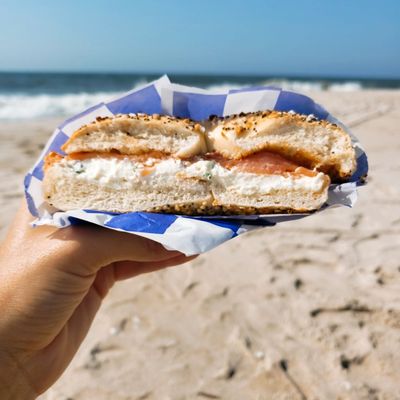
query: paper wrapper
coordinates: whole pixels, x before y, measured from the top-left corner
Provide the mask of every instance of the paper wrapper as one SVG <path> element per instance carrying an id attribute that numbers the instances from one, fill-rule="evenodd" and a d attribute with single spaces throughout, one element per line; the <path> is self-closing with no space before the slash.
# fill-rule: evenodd
<path id="1" fill-rule="evenodd" d="M 349 183 L 330 185 L 328 200 L 318 213 L 327 208 L 337 206 L 353 206 L 357 198 L 357 188 L 368 171 L 367 157 L 356 138 L 350 133 L 348 129 L 322 107 L 306 96 L 274 87 L 252 87 L 236 90 L 217 92 L 179 85 L 171 83 L 166 75 L 159 79 L 138 89 L 131 91 L 112 101 L 94 106 L 68 119 L 55 130 L 36 163 L 25 177 L 25 193 L 30 212 L 37 218 L 32 225 L 51 225 L 62 228 L 81 221 L 87 221 L 107 228 L 130 233 L 148 238 L 163 244 L 166 248 L 177 250 L 187 255 L 198 254 L 209 250 L 224 242 L 248 231 L 282 222 L 305 217 L 309 214 L 279 214 L 270 215 L 197 217 L 140 212 L 121 214 L 84 210 L 59 211 L 45 202 L 42 191 L 43 169 L 43 160 L 48 152 L 53 151 L 64 154 L 60 148 L 76 129 L 100 116 L 104 117 L 122 113 L 132 113 L 165 114 L 197 120 L 203 120 L 212 115 L 223 116 L 243 112 L 253 112 L 263 110 L 292 111 L 302 114 L 311 114 L 320 119 L 326 119 L 341 126 L 351 135 L 357 156 L 358 168 Z"/>

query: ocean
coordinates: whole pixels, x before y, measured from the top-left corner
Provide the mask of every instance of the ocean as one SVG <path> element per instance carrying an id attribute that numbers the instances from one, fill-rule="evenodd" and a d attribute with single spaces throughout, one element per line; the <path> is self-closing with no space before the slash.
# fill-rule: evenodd
<path id="1" fill-rule="evenodd" d="M 100 102 L 108 101 L 127 91 L 159 78 L 161 74 L 151 74 L 93 73 L 28 73 L 0 72 L 0 120 L 29 119 L 47 117 L 70 116 Z M 217 90 L 255 85 L 272 85 L 304 93 L 321 90 L 334 91 L 350 91 L 368 89 L 400 89 L 400 80 L 378 79 L 362 79 L 286 77 L 258 76 L 169 74 L 171 81 L 182 84 Z"/>

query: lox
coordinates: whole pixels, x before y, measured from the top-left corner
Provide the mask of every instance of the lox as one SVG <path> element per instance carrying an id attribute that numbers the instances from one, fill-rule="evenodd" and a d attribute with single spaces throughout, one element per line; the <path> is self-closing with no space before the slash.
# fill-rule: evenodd
<path id="1" fill-rule="evenodd" d="M 307 212 L 319 209 L 325 202 L 330 181 L 347 181 L 356 169 L 355 153 L 349 135 L 342 128 L 328 122 L 299 114 L 271 111 L 228 116 L 224 118 L 211 117 L 202 123 L 168 116 L 138 114 L 120 115 L 110 118 L 99 118 L 95 121 L 78 129 L 63 146 L 66 157 L 50 152 L 45 161 L 44 194 L 49 203 L 61 210 L 84 209 L 118 212 L 148 211 L 153 212 L 169 212 L 185 214 L 261 214 L 281 212 Z"/>

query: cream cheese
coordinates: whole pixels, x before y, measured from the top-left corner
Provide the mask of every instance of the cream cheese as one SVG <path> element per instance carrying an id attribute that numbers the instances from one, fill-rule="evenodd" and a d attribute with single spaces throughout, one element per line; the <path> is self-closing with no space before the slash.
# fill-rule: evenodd
<path id="1" fill-rule="evenodd" d="M 233 167 L 230 171 L 214 161 L 202 160 L 193 163 L 177 159 L 169 159 L 158 162 L 149 159 L 144 164 L 127 159 L 123 159 L 111 158 L 90 158 L 83 160 L 64 160 L 59 163 L 60 167 L 65 167 L 69 174 L 75 175 L 76 179 L 115 188 L 127 188 L 139 185 L 165 184 L 165 186 L 176 185 L 176 179 L 194 178 L 210 182 L 211 187 L 215 186 L 244 195 L 268 194 L 276 190 L 300 190 L 321 191 L 325 183 L 324 174 L 320 173 L 313 177 L 303 176 L 262 175 L 243 172 Z"/>
<path id="2" fill-rule="evenodd" d="M 239 171 L 235 168 L 228 170 L 216 164 L 213 170 L 213 181 L 228 190 L 237 192 L 243 195 L 268 194 L 276 190 L 299 190 L 320 191 L 323 187 L 325 182 L 323 173 L 318 173 L 315 177 L 303 176 L 295 176 L 291 175 L 287 176 L 283 176 L 278 174 L 264 175 L 248 173 Z"/>
<path id="3" fill-rule="evenodd" d="M 111 158 L 91 158 L 83 160 L 64 160 L 60 163 L 67 167 L 66 170 L 71 174 L 75 174 L 77 180 L 92 182 L 97 182 L 101 185 L 108 186 L 114 186 L 114 184 L 118 182 L 121 186 L 127 186 L 131 183 L 136 182 L 140 179 L 140 170 L 145 167 L 137 162 L 133 162 L 128 159 L 119 159 L 109 157 Z"/>

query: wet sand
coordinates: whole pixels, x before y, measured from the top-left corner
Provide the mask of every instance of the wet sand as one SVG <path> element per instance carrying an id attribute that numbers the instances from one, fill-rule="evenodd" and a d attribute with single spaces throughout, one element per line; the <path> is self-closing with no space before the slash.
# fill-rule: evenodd
<path id="1" fill-rule="evenodd" d="M 341 120 L 351 126 L 367 150 L 370 164 L 369 185 L 360 189 L 359 201 L 354 209 L 336 208 L 308 218 L 253 232 L 233 240 L 185 265 L 140 277 L 116 285 L 104 303 L 89 334 L 73 362 L 62 377 L 41 399 L 105 400 L 256 399 L 400 399 L 400 92 L 364 91 L 349 93 L 319 92 L 311 95 Z M 29 168 L 58 121 L 1 123 L 0 232 L 2 236 L 22 194 L 22 182 L 25 171 Z"/>

